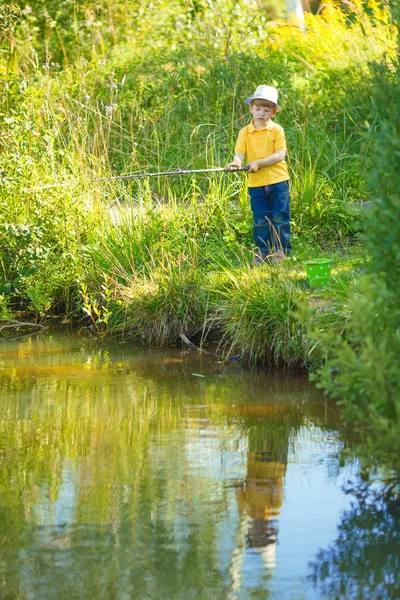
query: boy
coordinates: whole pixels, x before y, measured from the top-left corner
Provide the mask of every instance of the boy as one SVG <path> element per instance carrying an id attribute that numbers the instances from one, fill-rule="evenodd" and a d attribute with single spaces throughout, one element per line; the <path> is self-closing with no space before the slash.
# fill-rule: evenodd
<path id="1" fill-rule="evenodd" d="M 227 167 L 232 168 L 241 168 L 245 157 L 249 168 L 248 187 L 254 223 L 254 240 L 258 249 L 255 259 L 255 264 L 260 264 L 269 256 L 274 263 L 283 261 L 291 251 L 290 234 L 290 208 L 289 177 L 287 165 L 285 161 L 286 147 L 286 142 L 283 128 L 271 120 L 281 108 L 278 104 L 278 90 L 274 87 L 260 84 L 253 95 L 245 99 L 249 106 L 253 119 L 251 123 L 239 131 L 233 160 Z"/>

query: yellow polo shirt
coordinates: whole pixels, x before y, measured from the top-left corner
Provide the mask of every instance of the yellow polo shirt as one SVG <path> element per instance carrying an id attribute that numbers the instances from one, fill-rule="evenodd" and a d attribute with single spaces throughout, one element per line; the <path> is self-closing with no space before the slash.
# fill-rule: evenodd
<path id="1" fill-rule="evenodd" d="M 247 163 L 256 160 L 268 157 L 279 150 L 287 150 L 285 136 L 283 128 L 278 124 L 270 120 L 261 131 L 254 128 L 253 121 L 248 125 L 240 130 L 235 149 L 235 153 L 241 153 L 245 155 Z M 282 161 L 274 165 L 260 168 L 257 172 L 248 174 L 248 187 L 256 187 L 268 185 L 289 180 L 289 175 L 286 161 Z"/>

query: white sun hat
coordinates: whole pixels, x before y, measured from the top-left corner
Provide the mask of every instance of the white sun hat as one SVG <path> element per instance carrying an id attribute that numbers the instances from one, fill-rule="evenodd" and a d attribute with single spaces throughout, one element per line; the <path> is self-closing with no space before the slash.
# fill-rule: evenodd
<path id="1" fill-rule="evenodd" d="M 277 110 L 280 112 L 281 108 L 278 103 L 278 91 L 276 87 L 265 85 L 261 85 L 256 88 L 254 95 L 246 98 L 246 102 L 250 105 L 253 100 L 262 99 L 267 100 L 273 103 L 277 106 Z"/>

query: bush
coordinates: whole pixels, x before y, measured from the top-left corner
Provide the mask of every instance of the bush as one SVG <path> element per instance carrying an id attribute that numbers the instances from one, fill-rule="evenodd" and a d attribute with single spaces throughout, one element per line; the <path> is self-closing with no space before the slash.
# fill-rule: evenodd
<path id="1" fill-rule="evenodd" d="M 374 65 L 377 85 L 374 91 L 375 101 L 381 106 L 386 118 L 382 123 L 376 137 L 370 183 L 374 201 L 369 213 L 369 224 L 364 234 L 369 260 L 367 268 L 371 276 L 363 293 L 352 297 L 352 317 L 346 326 L 344 339 L 330 340 L 326 346 L 328 357 L 327 367 L 320 371 L 320 384 L 329 394 L 337 399 L 342 408 L 344 418 L 358 433 L 362 443 L 360 448 L 366 468 L 375 468 L 379 465 L 389 467 L 400 479 L 400 307 L 398 299 L 398 286 L 400 279 L 400 119 L 398 109 L 400 102 L 400 78 L 397 66 Z"/>

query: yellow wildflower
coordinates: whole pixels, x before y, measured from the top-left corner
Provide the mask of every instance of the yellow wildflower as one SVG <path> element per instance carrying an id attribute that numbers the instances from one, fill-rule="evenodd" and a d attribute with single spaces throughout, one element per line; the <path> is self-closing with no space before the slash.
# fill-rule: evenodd
<path id="1" fill-rule="evenodd" d="M 200 79 L 201 75 L 205 73 L 207 69 L 203 66 L 201 65 L 197 65 L 194 69 L 195 72 L 198 78 Z"/>
<path id="2" fill-rule="evenodd" d="M 164 63 L 163 68 L 168 72 L 173 72 L 175 69 L 175 67 L 173 63 L 170 62 L 165 64 Z"/>

